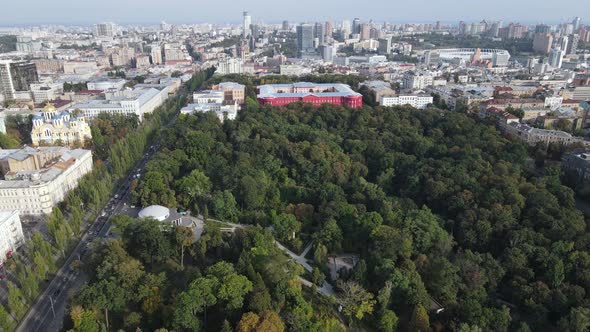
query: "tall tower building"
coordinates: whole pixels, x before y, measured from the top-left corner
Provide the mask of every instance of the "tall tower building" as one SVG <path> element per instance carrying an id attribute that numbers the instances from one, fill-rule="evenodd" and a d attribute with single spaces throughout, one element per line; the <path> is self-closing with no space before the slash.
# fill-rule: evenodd
<path id="1" fill-rule="evenodd" d="M 371 28 L 370 24 L 366 23 L 362 23 L 360 27 L 360 39 L 362 40 L 366 40 L 370 39 L 371 35 L 370 37 Z"/>
<path id="2" fill-rule="evenodd" d="M 360 34 L 361 30 L 361 25 L 360 20 L 359 18 L 355 18 L 353 21 L 352 28 L 352 33 L 355 34 Z"/>
<path id="3" fill-rule="evenodd" d="M 551 34 L 545 33 L 537 33 L 534 35 L 533 44 L 533 50 L 540 53 L 547 54 L 550 52 L 553 42 L 553 37 Z"/>
<path id="4" fill-rule="evenodd" d="M 244 11 L 243 14 L 243 31 L 242 35 L 244 38 L 248 38 L 251 34 L 250 28 L 251 24 L 251 17 L 247 11 Z"/>
<path id="5" fill-rule="evenodd" d="M 553 48 L 549 54 L 548 61 L 550 66 L 554 68 L 561 68 L 562 65 L 565 52 L 559 48 Z"/>
<path id="6" fill-rule="evenodd" d="M 306 24 L 302 23 L 297 28 L 297 40 L 298 54 L 300 58 L 305 54 L 314 53 L 315 49 L 313 44 L 314 36 L 314 26 L 310 24 Z"/>
<path id="7" fill-rule="evenodd" d="M 326 42 L 330 42 L 332 38 L 333 30 L 334 30 L 332 22 L 328 21 L 326 22 L 325 23 L 325 38 Z"/>
<path id="8" fill-rule="evenodd" d="M 323 45 L 325 42 L 325 32 L 323 23 L 317 22 L 314 27 L 314 39 L 317 39 L 317 46 Z"/>
<path id="9" fill-rule="evenodd" d="M 341 29 L 341 33 L 344 39 L 348 39 L 349 38 L 351 33 L 352 33 L 352 29 L 351 22 L 347 20 L 345 20 L 342 22 Z"/>
<path id="10" fill-rule="evenodd" d="M 572 22 L 574 30 L 574 32 L 578 30 L 580 27 L 581 21 L 580 17 L 575 17 L 575 18 Z"/>
<path id="11" fill-rule="evenodd" d="M 290 30 L 290 26 L 289 21 L 285 20 L 282 23 L 282 30 Z"/>

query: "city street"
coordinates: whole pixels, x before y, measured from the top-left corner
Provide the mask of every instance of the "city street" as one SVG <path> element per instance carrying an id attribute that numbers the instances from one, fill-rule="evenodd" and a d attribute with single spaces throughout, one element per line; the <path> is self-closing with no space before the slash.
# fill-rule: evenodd
<path id="1" fill-rule="evenodd" d="M 61 268 L 57 272 L 54 278 L 32 307 L 16 330 L 24 332 L 49 331 L 59 331 L 62 326 L 69 298 L 75 294 L 87 281 L 87 276 L 76 269 L 71 268 L 72 263 L 87 255 L 90 244 L 96 239 L 107 238 L 110 230 L 112 217 L 119 214 L 124 207 L 129 204 L 130 192 L 129 187 L 138 169 L 142 170 L 157 149 L 153 146 L 136 165 L 123 181 L 105 209 L 103 211 L 107 214 L 103 217 L 99 216 L 89 228 Z"/>

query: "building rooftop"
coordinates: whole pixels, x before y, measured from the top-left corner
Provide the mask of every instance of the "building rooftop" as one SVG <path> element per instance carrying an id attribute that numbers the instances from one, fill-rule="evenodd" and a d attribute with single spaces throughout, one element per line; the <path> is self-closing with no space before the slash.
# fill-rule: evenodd
<path id="1" fill-rule="evenodd" d="M 354 91 L 347 85 L 338 83 L 334 84 L 302 82 L 290 84 L 273 84 L 258 86 L 259 93 L 257 98 L 297 97 L 302 97 L 312 95 L 327 97 L 329 97 L 363 96 L 362 95 Z M 301 89 L 302 88 L 316 89 L 323 90 L 334 90 L 327 92 L 280 92 L 280 90 Z"/>

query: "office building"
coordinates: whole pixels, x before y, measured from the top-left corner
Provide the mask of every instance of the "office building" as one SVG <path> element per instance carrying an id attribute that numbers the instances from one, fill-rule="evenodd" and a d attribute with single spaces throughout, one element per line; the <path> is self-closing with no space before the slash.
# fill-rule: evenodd
<path id="1" fill-rule="evenodd" d="M 86 141 L 92 138 L 91 130 L 85 119 L 84 114 L 80 113 L 73 115 L 68 111 L 58 112 L 54 106 L 48 104 L 40 114 L 35 114 L 32 119 L 31 141 L 34 146 L 45 145 L 54 145 L 60 143 L 66 146 L 70 146 L 74 144 L 78 144 L 83 147 Z"/>
<path id="2" fill-rule="evenodd" d="M 299 57 L 306 55 L 315 53 L 314 42 L 314 26 L 310 24 L 300 24 L 297 28 L 297 45 L 298 53 Z"/>
<path id="3" fill-rule="evenodd" d="M 6 100 L 12 100 L 16 98 L 17 92 L 25 92 L 30 91 L 30 84 L 38 82 L 38 76 L 35 64 L 28 62 L 16 62 L 9 60 L 0 60 L 0 94 L 2 94 Z"/>
<path id="4" fill-rule="evenodd" d="M 572 22 L 573 27 L 573 31 L 577 31 L 580 27 L 581 23 L 581 21 L 580 17 L 575 17 L 573 21 Z"/>
<path id="5" fill-rule="evenodd" d="M 359 18 L 355 18 L 353 21 L 352 26 L 352 34 L 360 34 L 361 30 L 361 23 Z"/>
<path id="6" fill-rule="evenodd" d="M 290 30 L 290 26 L 289 21 L 285 20 L 282 23 L 282 30 L 286 31 Z"/>
<path id="7" fill-rule="evenodd" d="M 49 101 L 55 100 L 63 94 L 63 83 L 34 83 L 30 85 L 30 89 L 33 97 L 33 101 L 36 103 L 43 103 Z"/>
<path id="8" fill-rule="evenodd" d="M 492 65 L 495 67 L 507 67 L 509 63 L 510 57 L 510 55 L 505 53 L 494 53 L 492 57 Z"/>
<path id="9" fill-rule="evenodd" d="M 392 41 L 390 37 L 386 37 L 388 38 L 382 38 L 378 40 L 379 44 L 378 53 L 384 55 L 390 54 L 392 49 Z"/>
<path id="10" fill-rule="evenodd" d="M 93 166 L 92 155 L 90 150 L 77 149 L 73 150 L 63 147 L 42 147 L 36 148 L 27 147 L 17 150 L 0 150 L 0 166 L 4 174 L 5 180 L 0 181 L 0 211 L 12 211 L 16 210 L 25 215 L 39 215 L 51 213 L 52 209 L 63 200 L 69 191 L 76 188 L 80 179 L 91 171 Z"/>
<path id="11" fill-rule="evenodd" d="M 252 25 L 251 17 L 247 11 L 244 11 L 243 14 L 242 36 L 245 39 L 249 38 L 251 34 L 250 26 Z"/>
<path id="12" fill-rule="evenodd" d="M 386 107 L 397 106 L 401 106 L 408 105 L 418 109 L 426 109 L 428 105 L 433 103 L 433 97 L 429 95 L 420 94 L 416 95 L 409 95 L 387 96 L 382 96 L 380 99 L 380 105 Z"/>
<path id="13" fill-rule="evenodd" d="M 314 27 L 314 38 L 316 41 L 316 46 L 318 47 L 324 44 L 325 40 L 325 32 L 323 23 L 317 22 Z"/>
<path id="14" fill-rule="evenodd" d="M 536 33 L 534 37 L 533 44 L 533 51 L 544 54 L 548 54 L 550 52 L 553 42 L 553 37 L 551 34 L 545 33 Z"/>
<path id="15" fill-rule="evenodd" d="M 23 245 L 25 240 L 19 215 L 17 210 L 0 212 L 0 269 L 4 265 L 6 258 L 11 256 L 19 247 Z"/>
<path id="16" fill-rule="evenodd" d="M 260 104 L 264 105 L 281 106 L 297 102 L 309 103 L 318 106 L 325 103 L 346 106 L 353 108 L 358 108 L 362 107 L 362 95 L 352 90 L 348 85 L 342 84 L 325 84 L 302 82 L 290 84 L 274 84 L 258 86 L 258 93 L 257 97 Z"/>

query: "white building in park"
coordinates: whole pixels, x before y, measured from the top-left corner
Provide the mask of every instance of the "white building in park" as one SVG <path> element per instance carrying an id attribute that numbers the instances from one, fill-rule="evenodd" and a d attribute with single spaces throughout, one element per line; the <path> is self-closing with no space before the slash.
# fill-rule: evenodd
<path id="1" fill-rule="evenodd" d="M 26 215 L 38 215 L 49 214 L 55 206 L 63 200 L 69 191 L 76 188 L 80 179 L 91 171 L 93 167 L 92 154 L 90 150 L 78 149 L 73 150 L 63 147 L 42 147 L 36 148 L 27 147 L 17 150 L 0 150 L 0 167 L 4 176 L 5 180 L 0 180 L 0 211 L 12 211 L 17 210 Z"/>
<path id="2" fill-rule="evenodd" d="M 415 108 L 422 109 L 426 109 L 428 105 L 433 103 L 433 97 L 429 95 L 419 94 L 414 94 L 410 95 L 384 96 L 381 97 L 380 101 L 380 105 L 385 107 L 398 106 L 409 105 Z"/>
<path id="3" fill-rule="evenodd" d="M 24 244 L 24 237 L 22 229 L 22 225 L 19 217 L 18 210 L 13 210 L 15 211 L 0 212 L 0 267 L 6 262 L 7 257 L 11 256 L 14 251 L 22 245 Z"/>
<path id="4" fill-rule="evenodd" d="M 189 104 L 185 107 L 181 109 L 181 114 L 188 114 L 201 113 L 214 112 L 221 122 L 227 119 L 232 120 L 236 119 L 239 108 L 237 101 L 232 104 L 225 105 L 222 103 L 207 103 L 199 104 L 197 103 L 193 104 Z"/>

